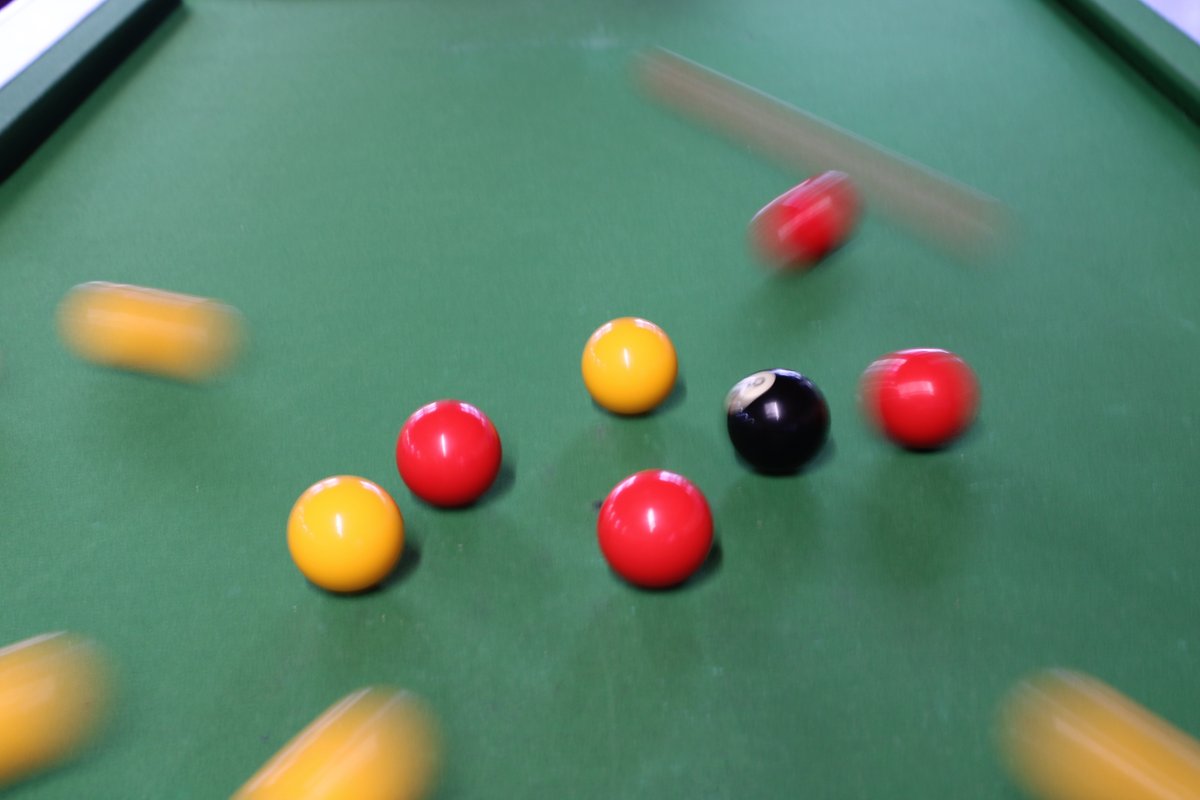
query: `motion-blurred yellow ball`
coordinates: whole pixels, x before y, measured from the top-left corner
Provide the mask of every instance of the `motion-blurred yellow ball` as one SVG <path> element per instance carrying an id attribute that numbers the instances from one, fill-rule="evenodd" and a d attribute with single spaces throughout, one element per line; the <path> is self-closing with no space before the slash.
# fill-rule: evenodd
<path id="1" fill-rule="evenodd" d="M 435 723 L 423 704 L 410 694 L 382 688 L 367 688 L 349 695 L 323 713 L 274 756 L 233 796 L 233 800 L 415 800 L 425 797 L 434 784 L 440 761 L 440 745 Z"/>
<path id="2" fill-rule="evenodd" d="M 97 649 L 86 641 L 64 633 L 53 633 L 22 641 L 0 650 L 0 786 L 55 765 L 73 755 L 97 730 L 104 717 L 109 703 L 110 689 L 106 666 Z"/>
<path id="3" fill-rule="evenodd" d="M 298 568 L 314 584 L 333 592 L 354 592 L 367 589 L 379 583 L 391 572 L 401 556 L 404 540 L 403 517 L 392 497 L 378 485 L 363 478 L 352 476 L 335 476 L 316 483 L 303 493 L 293 507 L 287 525 L 288 549 Z"/>
<path id="4" fill-rule="evenodd" d="M 66 295 L 59 308 L 59 331 L 65 345 L 80 358 L 96 364 L 195 382 L 210 377 L 227 366 L 235 356 L 241 337 L 240 316 L 230 307 L 209 299 L 141 287 L 103 282 L 93 282 L 76 286 Z"/>
<path id="5" fill-rule="evenodd" d="M 1048 800 L 1200 800 L 1200 744 L 1105 684 L 1086 675 L 1067 671 L 1050 671 L 1019 684 L 1006 703 L 1002 717 L 1001 744 L 1015 778 L 1034 796 Z"/>
<path id="6" fill-rule="evenodd" d="M 669 396 L 675 384 L 678 365 L 674 347 L 664 331 L 656 325 L 643 319 L 628 317 L 613 320 L 603 325 L 593 333 L 586 343 L 582 358 L 582 376 L 588 391 L 597 404 L 615 413 L 629 415 L 645 413 L 655 408 Z"/>

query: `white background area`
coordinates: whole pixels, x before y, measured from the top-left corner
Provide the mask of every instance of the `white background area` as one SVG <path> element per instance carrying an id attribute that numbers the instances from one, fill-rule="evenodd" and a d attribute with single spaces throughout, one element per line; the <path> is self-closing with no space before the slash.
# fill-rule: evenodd
<path id="1" fill-rule="evenodd" d="M 1200 0 L 1141 0 L 1148 6 L 1152 8 L 1195 41 L 1200 44 Z"/>
<path id="2" fill-rule="evenodd" d="M 15 0 L 0 11 L 0 87 L 6 85 L 106 0 Z"/>

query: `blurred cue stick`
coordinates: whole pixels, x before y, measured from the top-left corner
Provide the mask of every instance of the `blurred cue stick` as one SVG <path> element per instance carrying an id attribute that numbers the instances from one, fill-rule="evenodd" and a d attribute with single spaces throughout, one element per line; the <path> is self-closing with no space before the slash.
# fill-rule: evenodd
<path id="1" fill-rule="evenodd" d="M 636 71 L 645 89 L 662 103 L 730 137 L 753 147 L 791 167 L 806 171 L 840 170 L 850 175 L 868 203 L 942 251 L 964 260 L 984 256 L 998 241 L 1004 215 L 998 201 L 878 145 L 671 52 L 658 50 L 643 56 Z"/>

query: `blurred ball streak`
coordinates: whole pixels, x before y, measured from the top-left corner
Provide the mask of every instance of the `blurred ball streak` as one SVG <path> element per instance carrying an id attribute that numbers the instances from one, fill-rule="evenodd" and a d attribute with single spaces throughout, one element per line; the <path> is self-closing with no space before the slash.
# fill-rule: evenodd
<path id="1" fill-rule="evenodd" d="M 1069 671 L 1050 671 L 1020 683 L 1005 703 L 1001 720 L 1001 747 L 1015 778 L 1032 794 L 1046 800 L 1200 800 L 1200 743 L 1096 679 Z"/>
<path id="2" fill-rule="evenodd" d="M 200 381 L 213 376 L 230 365 L 241 344 L 241 317 L 233 308 L 210 299 L 141 287 L 103 282 L 92 282 L 73 287 L 59 307 L 59 331 L 64 344 L 80 358 L 96 364 L 187 381 Z"/>
<path id="3" fill-rule="evenodd" d="M 105 719 L 110 701 L 111 689 L 107 665 L 99 650 L 87 641 L 65 633 L 52 633 L 19 642 L 0 650 L 0 787 L 67 760 L 93 737 Z"/>
<path id="4" fill-rule="evenodd" d="M 734 139 L 755 148 L 791 168 L 806 172 L 836 170 L 849 174 L 870 204 L 931 244 L 959 259 L 974 260 L 989 254 L 1000 241 L 1005 216 L 1000 202 L 867 140 L 669 51 L 657 50 L 641 57 L 635 72 L 646 91 L 665 105 Z"/>
<path id="5" fill-rule="evenodd" d="M 440 744 L 435 722 L 421 701 L 409 693 L 373 687 L 354 692 L 332 706 L 288 743 L 233 795 L 233 800 L 416 800 L 427 796 L 435 781 L 440 759 Z"/>

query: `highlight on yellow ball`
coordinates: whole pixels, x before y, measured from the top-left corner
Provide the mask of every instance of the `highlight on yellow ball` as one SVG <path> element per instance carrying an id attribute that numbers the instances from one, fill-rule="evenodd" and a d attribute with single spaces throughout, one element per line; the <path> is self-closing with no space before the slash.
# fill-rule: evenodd
<path id="1" fill-rule="evenodd" d="M 329 708 L 272 757 L 254 776 L 233 795 L 233 800 L 415 800 L 426 797 L 435 783 L 441 759 L 438 726 L 423 702 L 410 693 L 381 687 L 368 687 L 352 693 Z"/>
<path id="2" fill-rule="evenodd" d="M 236 310 L 215 300 L 143 287 L 103 282 L 92 282 L 79 285 L 70 290 L 60 304 L 58 318 L 60 335 L 65 345 L 80 358 L 95 364 L 187 381 L 199 381 L 213 376 L 229 366 L 240 348 L 242 333 L 241 317 Z"/>
<path id="3" fill-rule="evenodd" d="M 643 414 L 656 408 L 669 396 L 675 385 L 678 368 L 677 356 L 672 342 L 660 327 L 644 319 L 632 317 L 613 319 L 599 327 L 588 339 L 584 348 L 581 365 L 582 376 L 587 390 L 597 404 L 612 412 L 625 415 Z"/>
<path id="4" fill-rule="evenodd" d="M 1072 671 L 1047 671 L 1020 683 L 1006 701 L 1001 718 L 1001 748 L 1014 777 L 1033 796 L 1047 800 L 1200 800 L 1200 743 L 1096 678 Z"/>
<path id="5" fill-rule="evenodd" d="M 107 713 L 111 692 L 107 664 L 96 646 L 84 639 L 65 633 L 50 633 L 22 641 L 0 649 L 0 787 L 59 764 L 76 754 L 97 732 Z"/>
<path id="6" fill-rule="evenodd" d="M 287 523 L 287 541 L 292 560 L 309 581 L 329 591 L 347 593 L 363 591 L 383 581 L 399 561 L 404 546 L 404 526 L 402 514 L 391 495 L 376 483 L 357 476 L 342 475 L 324 479 L 309 487 L 295 502 Z"/>

